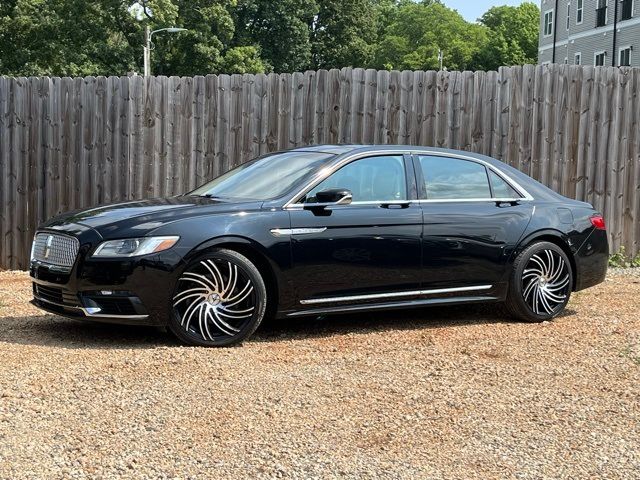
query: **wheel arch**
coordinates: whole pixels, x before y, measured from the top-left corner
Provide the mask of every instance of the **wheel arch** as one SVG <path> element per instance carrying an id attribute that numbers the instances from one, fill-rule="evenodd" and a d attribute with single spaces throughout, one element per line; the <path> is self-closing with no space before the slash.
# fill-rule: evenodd
<path id="1" fill-rule="evenodd" d="M 545 229 L 532 233 L 525 237 L 520 241 L 509 262 L 512 264 L 517 256 L 529 246 L 534 243 L 544 241 L 555 244 L 562 249 L 567 256 L 569 260 L 572 272 L 572 289 L 574 292 L 577 284 L 578 272 L 577 265 L 574 254 L 569 244 L 568 237 L 560 231 L 551 229 Z"/>

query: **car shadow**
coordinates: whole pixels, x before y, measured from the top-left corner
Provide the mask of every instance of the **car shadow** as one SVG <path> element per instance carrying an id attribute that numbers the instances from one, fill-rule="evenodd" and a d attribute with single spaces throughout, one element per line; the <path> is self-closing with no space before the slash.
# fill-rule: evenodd
<path id="1" fill-rule="evenodd" d="M 464 305 L 435 307 L 343 314 L 315 317 L 301 317 L 270 320 L 257 331 L 251 341 L 269 341 L 275 339 L 303 339 L 348 334 L 363 334 L 390 331 L 407 330 L 429 330 L 474 325 L 520 323 L 509 315 L 500 304 L 470 304 Z M 567 309 L 559 315 L 558 319 L 575 314 L 575 310 Z"/>
<path id="2" fill-rule="evenodd" d="M 367 313 L 336 314 L 328 316 L 275 319 L 263 323 L 248 342 L 269 342 L 285 340 L 301 340 L 342 335 L 404 330 L 428 330 L 482 324 L 516 323 L 499 306 L 488 304 L 468 305 L 426 308 Z M 168 331 L 154 327 L 120 325 L 73 320 L 53 315 L 38 315 L 15 317 L 0 317 L 0 343 L 46 346 L 73 349 L 141 349 L 163 347 L 177 347 L 182 344 Z M 574 310 L 566 309 L 559 318 L 575 314 Z"/>

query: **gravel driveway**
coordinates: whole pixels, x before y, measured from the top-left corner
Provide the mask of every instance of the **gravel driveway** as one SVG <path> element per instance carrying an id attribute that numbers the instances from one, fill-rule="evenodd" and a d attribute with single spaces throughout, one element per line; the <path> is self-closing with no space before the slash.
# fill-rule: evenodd
<path id="1" fill-rule="evenodd" d="M 169 335 L 153 329 L 85 324 L 47 315 L 28 305 L 31 287 L 25 273 L 0 272 L 0 478 L 441 478 L 445 479 L 492 478 L 640 478 L 640 276 L 615 273 L 602 286 L 574 295 L 566 314 L 555 321 L 534 325 L 509 322 L 493 307 L 443 308 L 279 322 L 261 328 L 254 339 L 237 348 L 214 350 L 178 346 Z"/>

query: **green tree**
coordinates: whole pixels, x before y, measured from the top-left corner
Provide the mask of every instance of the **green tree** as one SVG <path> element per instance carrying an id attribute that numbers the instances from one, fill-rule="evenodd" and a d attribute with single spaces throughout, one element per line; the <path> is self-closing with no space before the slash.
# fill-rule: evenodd
<path id="1" fill-rule="evenodd" d="M 130 14 L 116 1 L 89 2 L 78 0 L 50 0 L 45 2 L 37 0 L 8 0 L 0 5 L 0 71 L 6 75 L 83 75 L 113 73 L 125 73 L 135 66 L 132 47 L 127 36 L 135 31 L 134 25 L 129 20 Z M 120 30 L 112 27 L 121 19 L 125 22 Z"/>
<path id="2" fill-rule="evenodd" d="M 254 44 L 260 46 L 261 58 L 277 72 L 303 71 L 311 67 L 311 26 L 318 9 L 315 0 L 240 0 L 234 10 L 234 14 L 237 31 L 235 41 L 236 45 Z"/>
<path id="3" fill-rule="evenodd" d="M 376 6 L 374 0 L 323 0 L 320 4 L 313 26 L 313 63 L 315 68 L 339 68 L 347 66 L 366 67 L 372 63 L 377 33 L 378 22 Z"/>
<path id="4" fill-rule="evenodd" d="M 179 34 L 161 34 L 154 37 L 155 46 L 152 69 L 155 74 L 190 75 L 224 72 L 261 72 L 266 68 L 255 45 L 230 45 L 235 31 L 231 10 L 235 0 L 140 0 L 132 5 L 132 0 L 5 0 L 0 5 L 0 73 L 7 75 L 55 75 L 59 76 L 110 75 L 123 75 L 132 70 L 142 71 L 142 49 L 145 25 L 155 29 L 176 25 L 190 30 Z"/>
<path id="5" fill-rule="evenodd" d="M 210 73 L 253 73 L 265 71 L 265 66 L 259 55 L 259 49 L 253 45 L 231 45 L 236 31 L 231 9 L 235 6 L 235 0 L 139 0 L 142 10 L 142 18 L 139 28 L 149 23 L 151 30 L 168 26 L 176 26 L 189 29 L 188 31 L 175 34 L 160 34 L 154 37 L 153 71 L 157 74 L 178 75 L 200 75 Z"/>
<path id="6" fill-rule="evenodd" d="M 530 3 L 524 3 L 516 7 L 508 6 L 491 7 L 480 19 L 481 23 L 489 29 L 487 45 L 477 54 L 477 65 L 485 69 L 496 69 L 501 66 L 506 66 L 537 63 L 539 26 L 540 11 L 537 5 Z"/>
<path id="7" fill-rule="evenodd" d="M 404 2 L 399 4 L 393 20 L 386 28 L 378 43 L 376 54 L 375 64 L 378 68 L 397 69 L 439 69 L 438 51 L 442 49 L 444 57 L 444 66 L 452 70 L 461 70 L 473 68 L 474 60 L 487 41 L 487 31 L 484 26 L 467 22 L 457 11 L 448 8 L 437 0 L 426 0 L 420 3 Z"/>

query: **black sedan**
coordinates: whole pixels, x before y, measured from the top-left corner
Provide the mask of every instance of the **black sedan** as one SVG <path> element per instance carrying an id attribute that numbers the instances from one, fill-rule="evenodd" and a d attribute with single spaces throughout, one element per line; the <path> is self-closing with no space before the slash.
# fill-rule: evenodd
<path id="1" fill-rule="evenodd" d="M 30 267 L 35 305 L 56 314 L 81 319 L 166 326 L 185 343 L 207 346 L 229 346 L 250 336 L 266 316 L 289 317 L 473 302 L 503 302 L 511 314 L 520 320 L 536 322 L 553 318 L 563 311 L 572 292 L 603 282 L 607 268 L 608 246 L 603 217 L 588 204 L 565 198 L 509 166 L 487 156 L 434 148 L 402 146 L 328 146 L 301 148 L 267 155 L 246 163 L 187 194 L 170 198 L 122 203 L 59 215 L 38 228 L 33 244 Z"/>

